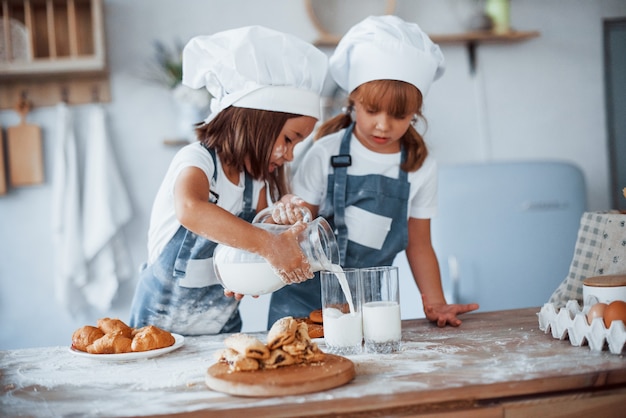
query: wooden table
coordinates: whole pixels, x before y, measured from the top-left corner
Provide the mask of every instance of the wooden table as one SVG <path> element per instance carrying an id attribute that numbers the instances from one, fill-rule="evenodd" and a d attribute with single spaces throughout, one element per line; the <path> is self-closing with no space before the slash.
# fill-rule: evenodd
<path id="1" fill-rule="evenodd" d="M 44 417 L 55 416 L 235 416 L 258 417 L 328 416 L 333 414 L 364 417 L 420 415 L 450 417 L 548 417 L 567 416 L 622 417 L 626 408 L 626 358 L 606 351 L 594 354 L 587 346 L 575 347 L 566 340 L 555 339 L 538 328 L 537 308 L 467 314 L 461 327 L 440 329 L 424 320 L 403 321 L 403 343 L 401 352 L 390 355 L 365 354 L 350 356 L 356 367 L 356 378 L 346 385 L 326 391 L 304 395 L 269 398 L 245 398 L 226 395 L 209 390 L 204 383 L 206 369 L 214 363 L 213 354 L 222 347 L 224 335 L 188 338 L 180 349 L 160 357 L 124 362 L 101 362 L 74 356 L 64 347 L 36 348 L 0 352 L 1 388 L 0 415 Z"/>

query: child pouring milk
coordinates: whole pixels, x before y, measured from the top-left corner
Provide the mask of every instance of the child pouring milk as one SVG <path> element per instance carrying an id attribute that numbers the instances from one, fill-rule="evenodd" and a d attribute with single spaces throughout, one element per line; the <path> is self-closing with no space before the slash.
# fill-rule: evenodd
<path id="1" fill-rule="evenodd" d="M 231 292 L 225 291 L 215 277 L 212 259 L 214 248 L 220 243 L 262 255 L 285 283 L 298 283 L 314 276 L 298 245 L 296 235 L 307 226 L 300 221 L 281 234 L 275 234 L 249 224 L 256 213 L 282 197 L 282 203 L 290 206 L 294 198 L 288 194 L 284 164 L 293 160 L 293 147 L 311 133 L 320 113 L 320 94 L 327 71 L 327 56 L 313 46 L 293 36 L 259 26 L 252 26 L 192 38 L 183 50 L 183 84 L 193 88 L 205 88 L 212 94 L 211 115 L 197 127 L 198 141 L 182 148 L 174 157 L 154 200 L 148 236 L 148 260 L 141 272 L 131 309 L 130 326 L 137 327 L 152 324 L 176 333 L 194 335 L 238 332 L 241 328 L 241 318 L 238 309 L 240 295 L 234 299 Z"/>

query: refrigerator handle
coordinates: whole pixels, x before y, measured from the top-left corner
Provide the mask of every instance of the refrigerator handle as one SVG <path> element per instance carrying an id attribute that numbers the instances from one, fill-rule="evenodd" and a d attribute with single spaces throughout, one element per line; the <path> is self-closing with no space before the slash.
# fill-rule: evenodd
<path id="1" fill-rule="evenodd" d="M 448 263 L 448 267 L 449 275 L 451 283 L 452 291 L 452 299 L 453 299 L 450 303 L 459 303 L 459 282 L 460 278 L 458 261 L 457 257 L 453 255 L 449 255 L 447 259 Z"/>

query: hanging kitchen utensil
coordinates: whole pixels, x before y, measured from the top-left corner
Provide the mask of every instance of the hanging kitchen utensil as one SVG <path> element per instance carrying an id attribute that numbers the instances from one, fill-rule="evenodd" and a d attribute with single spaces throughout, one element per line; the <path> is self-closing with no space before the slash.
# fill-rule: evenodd
<path id="1" fill-rule="evenodd" d="M 26 117 L 31 108 L 31 104 L 23 97 L 17 104 L 15 109 L 20 115 L 21 120 L 19 125 L 7 128 L 7 142 L 9 173 L 9 179 L 10 185 L 16 187 L 43 183 L 44 179 L 43 160 L 41 130 L 39 126 L 26 123 Z"/>
<path id="2" fill-rule="evenodd" d="M 4 143 L 3 132 L 0 128 L 0 195 L 5 195 L 7 190 L 6 183 L 6 170 L 4 154 Z"/>

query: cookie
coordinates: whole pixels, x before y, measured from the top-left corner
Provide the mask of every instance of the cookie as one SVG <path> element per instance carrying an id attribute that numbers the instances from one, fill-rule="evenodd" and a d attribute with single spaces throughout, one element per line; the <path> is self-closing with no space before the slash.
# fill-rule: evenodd
<path id="1" fill-rule="evenodd" d="M 323 321 L 322 310 L 320 309 L 316 310 L 315 310 L 310 313 L 309 318 L 313 323 L 322 324 L 323 324 Z"/>
<path id="2" fill-rule="evenodd" d="M 317 338 L 323 338 L 324 334 L 323 329 L 323 325 L 318 323 L 313 322 L 309 317 L 304 318 L 296 318 L 296 321 L 306 323 L 307 327 L 308 334 L 310 339 Z"/>
<path id="3" fill-rule="evenodd" d="M 324 334 L 323 325 L 311 322 L 308 326 L 308 333 L 310 338 L 323 338 Z"/>

